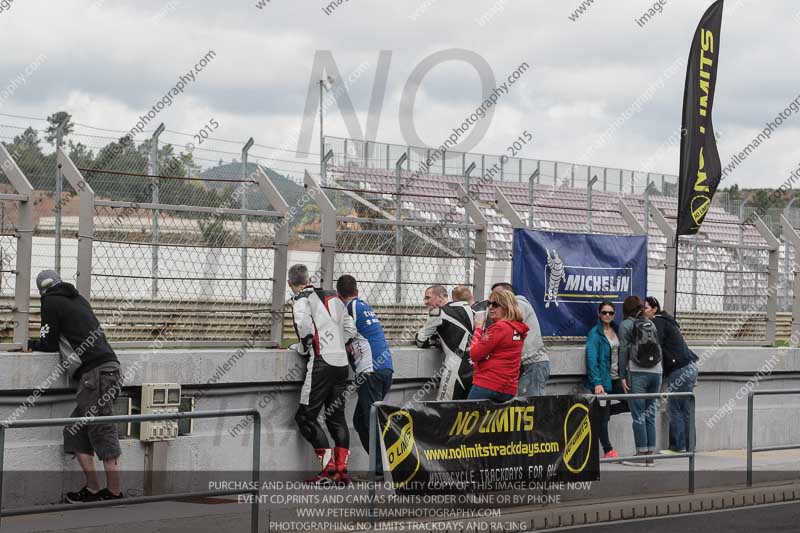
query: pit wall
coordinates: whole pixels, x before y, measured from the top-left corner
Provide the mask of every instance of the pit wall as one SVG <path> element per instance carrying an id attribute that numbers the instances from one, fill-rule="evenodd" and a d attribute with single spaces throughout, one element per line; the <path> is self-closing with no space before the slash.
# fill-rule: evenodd
<path id="1" fill-rule="evenodd" d="M 144 350 L 118 350 L 124 373 L 128 376 L 125 392 L 137 397 L 141 383 L 181 383 L 184 396 L 195 396 L 195 410 L 219 410 L 257 407 L 263 416 L 261 462 L 264 472 L 307 471 L 317 469 L 311 447 L 301 438 L 294 421 L 305 360 L 289 350 L 231 348 L 227 349 L 163 349 L 155 353 Z M 800 350 L 780 348 L 726 347 L 706 356 L 704 346 L 691 347 L 703 358 L 697 388 L 697 449 L 703 451 L 746 447 L 746 409 L 748 388 L 800 388 Z M 74 394 L 66 377 L 58 372 L 57 354 L 0 353 L 0 421 L 16 412 L 18 419 L 68 417 L 74 406 Z M 195 419 L 192 433 L 165 444 L 167 467 L 171 471 L 249 471 L 251 462 L 252 424 L 246 419 Z M 75 461 L 62 453 L 62 431 L 58 428 L 6 430 L 4 471 L 78 471 Z M 435 350 L 399 347 L 393 351 L 395 369 L 394 384 L 386 401 L 398 406 L 411 400 L 429 400 L 437 384 L 430 379 L 442 363 L 441 353 Z M 755 446 L 800 444 L 800 424 L 792 423 L 800 409 L 800 396 L 771 396 L 755 398 Z M 583 347 L 555 347 L 551 352 L 551 378 L 547 388 L 547 394 L 566 394 L 580 391 L 585 371 Z M 59 500 L 63 491 L 77 488 L 55 478 L 53 483 L 4 484 L 3 506 L 52 502 Z M 611 440 L 620 454 L 634 452 L 630 414 L 613 416 L 610 426 Z M 145 444 L 136 439 L 123 439 L 123 469 L 141 473 L 145 468 Z M 352 469 L 364 470 L 368 461 L 351 422 L 356 395 L 354 391 L 347 401 L 347 418 L 351 428 Z M 165 476 L 163 490 L 184 490 L 181 476 Z M 142 494 L 141 476 L 129 476 L 125 487 L 135 494 Z M 666 415 L 658 413 L 659 443 L 666 448 Z M 40 397 L 29 396 L 36 388 L 49 381 L 53 385 Z M 30 398 L 33 406 L 20 408 Z"/>

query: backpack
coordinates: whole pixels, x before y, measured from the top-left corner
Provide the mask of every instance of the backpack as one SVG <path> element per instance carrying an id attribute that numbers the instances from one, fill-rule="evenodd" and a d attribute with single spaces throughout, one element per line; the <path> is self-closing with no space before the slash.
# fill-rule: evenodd
<path id="1" fill-rule="evenodd" d="M 662 361 L 662 353 L 655 324 L 650 320 L 643 318 L 635 318 L 632 332 L 633 340 L 631 350 L 631 359 L 638 365 L 644 368 L 650 368 L 655 366 Z"/>

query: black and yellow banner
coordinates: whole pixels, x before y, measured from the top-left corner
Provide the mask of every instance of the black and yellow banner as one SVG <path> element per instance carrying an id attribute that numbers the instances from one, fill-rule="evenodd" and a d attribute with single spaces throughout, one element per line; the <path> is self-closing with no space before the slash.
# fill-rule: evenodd
<path id="1" fill-rule="evenodd" d="M 721 22 L 724 0 L 717 0 L 705 12 L 696 30 L 691 46 L 687 70 L 683 107 L 682 128 L 683 135 L 680 149 L 679 194 L 677 235 L 692 235 L 697 233 L 709 209 L 721 176 L 721 166 L 712 121 L 712 113 L 719 58 Z"/>
<path id="2" fill-rule="evenodd" d="M 427 402 L 415 404 L 413 408 L 403 408 L 380 405 L 376 406 L 384 456 L 396 490 L 411 493 L 454 492 L 480 492 L 512 489 L 552 481 L 591 481 L 599 479 L 599 463 L 594 396 L 576 395 L 517 398 L 502 404 L 486 401 Z"/>

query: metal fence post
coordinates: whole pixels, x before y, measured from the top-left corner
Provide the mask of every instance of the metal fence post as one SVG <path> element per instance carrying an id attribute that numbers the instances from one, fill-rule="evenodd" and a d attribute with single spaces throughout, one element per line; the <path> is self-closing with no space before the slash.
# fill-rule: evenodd
<path id="1" fill-rule="evenodd" d="M 678 266 L 677 261 L 676 239 L 675 230 L 657 207 L 652 206 L 651 210 L 654 221 L 666 239 L 665 277 L 664 290 L 664 309 L 677 309 L 677 289 L 675 277 L 675 273 Z"/>
<path id="2" fill-rule="evenodd" d="M 752 487 L 752 465 L 753 443 L 753 400 L 754 398 L 753 391 L 749 391 L 747 401 L 747 464 L 746 468 L 747 472 L 747 487 Z"/>
<path id="3" fill-rule="evenodd" d="M 777 320 L 777 313 L 778 285 L 780 280 L 778 268 L 780 241 L 774 235 L 768 226 L 755 212 L 753 215 L 756 228 L 767 243 L 769 248 L 768 255 L 767 309 L 766 316 L 766 333 L 765 346 L 773 346 L 776 340 Z M 758 286 L 756 282 L 755 288 L 757 293 Z"/>
<path id="4" fill-rule="evenodd" d="M 466 275 L 465 284 L 470 284 L 471 263 L 469 258 L 470 238 L 469 231 L 465 229 L 464 240 L 465 271 Z M 469 194 L 471 179 L 470 173 L 477 167 L 473 161 L 467 168 L 464 173 L 464 186 L 465 194 L 457 193 L 458 198 L 466 198 L 465 204 L 470 201 Z M 465 205 L 464 223 L 469 225 L 469 213 L 468 213 Z M 482 180 L 485 176 L 482 169 Z M 483 170 L 483 158 L 486 156 L 482 156 L 482 168 Z M 461 191 L 457 187 L 456 191 Z"/>
<path id="5" fill-rule="evenodd" d="M 95 193 L 91 187 L 84 179 L 81 173 L 67 155 L 63 149 L 57 149 L 57 161 L 60 166 L 64 176 L 79 196 L 79 229 L 76 285 L 79 292 L 85 299 L 90 300 L 91 290 L 92 256 L 92 251 L 94 236 Z"/>
<path id="6" fill-rule="evenodd" d="M 158 297 L 158 274 L 159 252 L 158 248 L 159 232 L 159 211 L 153 208 L 152 213 L 152 265 L 151 269 L 152 275 L 152 298 Z M 152 135 L 151 148 L 149 159 L 149 173 L 153 176 L 157 176 L 159 171 L 158 158 L 158 138 L 165 128 L 165 126 L 162 122 L 156 129 Z M 160 202 L 159 197 L 159 185 L 158 178 L 153 177 L 151 182 L 152 188 L 152 203 L 157 205 Z"/>
<path id="7" fill-rule="evenodd" d="M 791 303 L 792 314 L 791 337 L 795 339 L 800 339 L 800 276 L 797 275 L 800 273 L 800 235 L 794 228 L 791 223 L 786 217 L 781 215 L 782 233 L 784 240 L 791 244 L 794 249 L 793 280 L 793 300 Z M 786 252 L 788 255 L 788 248 Z"/>
<path id="8" fill-rule="evenodd" d="M 332 290 L 333 286 L 336 247 L 337 243 L 336 238 L 336 213 L 333 205 L 314 178 L 306 170 L 304 178 L 304 185 L 308 192 L 314 199 L 320 211 L 321 222 L 320 227 L 320 240 L 321 254 L 320 269 L 322 281 L 321 285 L 323 289 Z"/>
<path id="9" fill-rule="evenodd" d="M 249 240 L 248 235 L 247 216 L 242 214 L 241 219 L 241 299 L 247 301 L 247 292 L 248 288 L 247 284 L 248 274 L 248 252 L 247 245 Z M 242 149 L 242 179 L 248 180 L 247 172 L 248 158 L 248 152 L 254 143 L 254 140 L 251 136 Z M 240 206 L 242 210 L 247 209 L 247 190 L 250 184 L 246 182 L 242 184 L 243 186 L 242 193 L 240 199 Z"/>
<path id="10" fill-rule="evenodd" d="M 0 144 L 0 166 L 14 187 L 17 193 L 27 198 L 18 202 L 19 210 L 17 224 L 17 248 L 15 269 L 16 273 L 14 307 L 15 322 L 14 327 L 14 342 L 21 344 L 23 349 L 27 347 L 30 300 L 30 289 L 32 250 L 32 239 L 34 227 L 33 194 L 34 190 L 30 183 L 2 144 Z"/>
<path id="11" fill-rule="evenodd" d="M 261 418 L 260 413 L 256 411 L 252 414 L 254 423 L 253 428 L 253 446 L 252 475 L 254 484 L 257 488 L 261 486 L 260 477 L 261 434 Z M 259 493 L 256 493 L 251 508 L 251 533 L 259 533 Z"/>
<path id="12" fill-rule="evenodd" d="M 598 180 L 597 175 L 587 181 L 587 194 L 588 216 L 588 233 L 592 233 L 592 211 L 593 207 L 592 203 L 593 199 L 592 197 L 593 191 L 594 186 Z"/>
<path id="13" fill-rule="evenodd" d="M 271 180 L 258 165 L 254 176 L 259 188 L 265 195 L 273 209 L 282 213 L 282 218 L 277 224 L 273 241 L 274 257 L 273 261 L 271 315 L 271 340 L 280 343 L 282 339 L 283 329 L 283 309 L 286 302 L 286 285 L 288 264 L 288 242 L 290 217 L 288 204 Z"/>
<path id="14" fill-rule="evenodd" d="M 689 493 L 695 493 L 695 464 L 696 442 L 696 431 L 695 427 L 696 419 L 696 398 L 693 393 L 690 399 L 691 407 L 690 411 L 689 438 L 689 445 L 691 454 L 689 458 Z"/>
<path id="15" fill-rule="evenodd" d="M 528 199 L 529 221 L 528 227 L 533 229 L 534 225 L 533 223 L 535 214 L 534 193 L 534 185 L 539 183 L 540 175 L 540 168 L 538 160 L 537 163 L 537 168 L 531 175 L 528 180 Z"/>
<path id="16" fill-rule="evenodd" d="M 646 235 L 645 230 L 636 217 L 620 197 L 618 201 L 618 208 L 619 212 L 630 228 L 632 234 L 637 235 Z"/>
<path id="17" fill-rule="evenodd" d="M 482 227 L 476 231 L 475 240 L 475 257 L 474 282 L 474 289 L 473 293 L 476 300 L 482 300 L 484 295 L 486 271 L 486 259 L 488 240 L 487 232 L 488 228 L 488 222 L 476 203 L 469 195 L 466 189 L 462 185 L 457 185 L 456 189 L 457 193 L 460 198 L 467 198 L 465 205 L 465 212 L 474 223 Z"/>
<path id="18" fill-rule="evenodd" d="M 55 215 L 55 256 L 54 267 L 55 271 L 61 273 L 62 239 L 62 216 L 63 176 L 57 164 L 56 166 L 55 199 L 56 210 Z M 63 147 L 63 130 L 64 122 L 58 124 L 56 135 L 56 149 Z"/>
<path id="19" fill-rule="evenodd" d="M 403 250 L 402 227 L 399 223 L 395 229 L 395 275 L 396 279 L 395 292 L 395 303 L 400 304 L 402 301 L 402 254 Z M 396 176 L 396 190 L 397 194 L 395 219 L 398 221 L 402 220 L 402 165 L 408 158 L 408 153 L 404 152 L 395 164 Z"/>
<path id="20" fill-rule="evenodd" d="M 499 187 L 495 186 L 495 204 L 496 208 L 509 222 L 513 229 L 522 228 L 526 227 L 524 223 L 505 195 Z"/>

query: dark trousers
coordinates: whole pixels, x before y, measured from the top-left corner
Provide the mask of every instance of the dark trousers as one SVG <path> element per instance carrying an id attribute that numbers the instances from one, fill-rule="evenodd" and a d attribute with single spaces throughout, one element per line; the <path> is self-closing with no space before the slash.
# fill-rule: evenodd
<path id="1" fill-rule="evenodd" d="M 381 401 L 385 398 L 391 388 L 393 372 L 387 368 L 363 374 L 356 377 L 357 382 L 360 382 L 357 393 L 358 397 L 353 416 L 353 425 L 365 450 L 369 453 L 369 427 L 370 411 L 373 403 Z M 376 473 L 382 475 L 382 462 L 378 459 L 376 463 Z M 381 450 L 377 446 L 375 450 Z"/>
<path id="2" fill-rule="evenodd" d="M 611 416 L 618 414 L 625 413 L 630 411 L 629 407 L 626 401 L 612 404 L 610 402 L 605 406 L 601 408 L 600 416 L 599 439 L 604 453 L 607 453 L 613 449 L 609 436 L 608 427 Z M 612 381 L 612 389 L 609 394 L 624 394 L 620 379 L 616 379 Z"/>

